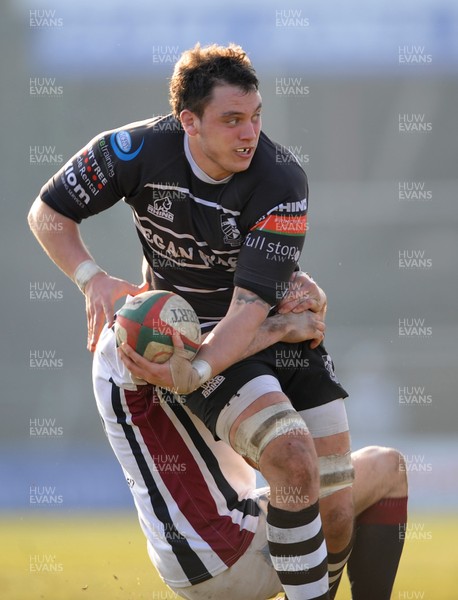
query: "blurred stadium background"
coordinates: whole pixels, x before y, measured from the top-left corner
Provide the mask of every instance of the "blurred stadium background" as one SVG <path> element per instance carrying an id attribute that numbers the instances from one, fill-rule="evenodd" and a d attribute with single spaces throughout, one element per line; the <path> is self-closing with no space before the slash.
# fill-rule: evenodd
<path id="1" fill-rule="evenodd" d="M 93 401 L 90 380 L 91 357 L 85 349 L 86 334 L 83 297 L 40 250 L 27 227 L 26 214 L 41 186 L 70 156 L 98 132 L 168 111 L 167 79 L 180 52 L 195 44 L 239 42 L 248 52 L 260 76 L 264 106 L 263 128 L 272 138 L 296 152 L 310 179 L 310 227 L 301 265 L 325 288 L 329 299 L 327 346 L 335 361 L 337 373 L 350 395 L 348 406 L 354 447 L 376 443 L 396 446 L 405 454 L 410 480 L 410 506 L 420 530 L 429 533 L 427 515 L 441 511 L 456 512 L 458 492 L 457 309 L 458 283 L 456 260 L 458 247 L 457 170 L 458 144 L 458 5 L 452 0 L 338 2 L 258 0 L 250 4 L 237 0 L 225 5 L 199 0 L 191 7 L 183 0 L 161 3 L 113 0 L 66 2 L 62 0 L 4 0 L 1 9 L 1 154 L 3 218 L 1 222 L 2 327 L 1 369 L 3 418 L 0 423 L 0 517 L 19 519 L 50 516 L 76 518 L 83 511 L 130 510 L 130 495 L 105 439 Z M 140 254 L 129 210 L 123 203 L 84 224 L 82 232 L 100 266 L 121 277 L 140 282 Z M 52 367 L 39 369 L 34 358 L 49 357 Z M 420 541 L 412 529 L 411 538 L 429 552 L 427 535 Z"/>

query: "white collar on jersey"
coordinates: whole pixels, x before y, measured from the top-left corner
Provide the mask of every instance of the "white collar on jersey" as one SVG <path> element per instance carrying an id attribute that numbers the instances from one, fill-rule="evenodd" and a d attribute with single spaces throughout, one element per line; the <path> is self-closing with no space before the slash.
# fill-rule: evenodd
<path id="1" fill-rule="evenodd" d="M 190 165 L 194 175 L 204 182 L 215 185 L 224 184 L 228 182 L 233 176 L 232 174 L 225 178 L 221 180 L 216 180 L 212 178 L 208 175 L 198 166 L 196 162 L 193 158 L 190 150 L 189 143 L 189 137 L 187 133 L 185 133 L 184 138 L 184 149 L 186 157 Z"/>

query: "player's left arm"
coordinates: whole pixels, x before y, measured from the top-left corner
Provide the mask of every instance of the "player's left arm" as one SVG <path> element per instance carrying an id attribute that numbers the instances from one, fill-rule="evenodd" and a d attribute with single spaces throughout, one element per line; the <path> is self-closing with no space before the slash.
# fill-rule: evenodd
<path id="1" fill-rule="evenodd" d="M 207 335 L 200 348 L 196 359 L 211 365 L 208 377 L 215 376 L 233 364 L 258 352 L 280 341 L 294 343 L 311 339 L 317 346 L 324 338 L 325 325 L 319 314 L 309 310 L 297 313 L 277 314 L 264 319 L 257 327 L 255 326 L 262 313 L 267 316 L 267 311 L 263 311 L 258 297 L 250 291 L 237 288 L 234 294 L 232 308 L 214 330 Z M 181 394 L 189 393 L 201 385 L 200 379 L 201 373 L 195 368 L 196 362 L 191 362 L 186 356 L 180 334 L 173 335 L 174 353 L 170 360 L 162 364 L 151 363 L 126 344 L 122 344 L 119 350 L 121 360 L 133 375 L 148 382 L 174 391 Z M 252 306 L 242 312 L 245 303 Z"/>
<path id="2" fill-rule="evenodd" d="M 232 298 L 227 313 L 203 342 L 195 359 L 187 365 L 183 360 L 183 353 L 178 341 L 174 340 L 176 346 L 174 354 L 162 367 L 156 364 L 146 362 L 128 346 L 121 345 L 121 359 L 132 374 L 152 384 L 171 389 L 180 394 L 186 394 L 192 392 L 212 377 L 220 373 L 247 355 L 248 350 L 261 326 L 268 316 L 271 309 L 277 302 L 278 289 L 285 290 L 295 266 L 302 241 L 285 239 L 271 231 L 259 229 L 252 232 L 252 239 L 255 245 L 263 244 L 275 252 L 284 252 L 289 258 L 278 267 L 267 269 L 270 265 L 264 254 L 258 252 L 247 242 L 241 250 L 234 280 L 235 286 Z M 277 288 L 276 282 L 281 282 Z"/>
<path id="3" fill-rule="evenodd" d="M 120 358 L 132 374 L 152 384 L 171 389 L 180 394 L 190 393 L 210 378 L 220 373 L 237 362 L 270 346 L 279 341 L 294 342 L 312 339 L 312 348 L 320 344 L 324 336 L 324 320 L 319 312 L 305 311 L 278 314 L 267 318 L 272 304 L 253 291 L 237 286 L 234 291 L 231 303 L 225 316 L 204 340 L 194 361 L 190 362 L 185 356 L 181 339 L 179 335 L 174 336 L 174 353 L 169 361 L 160 365 L 146 360 L 125 343 L 120 348 Z"/>
<path id="4" fill-rule="evenodd" d="M 171 389 L 178 393 L 184 394 L 192 392 L 210 378 L 224 370 L 239 360 L 246 352 L 262 322 L 266 319 L 270 309 L 269 304 L 251 291 L 236 287 L 234 291 L 231 303 L 225 316 L 203 342 L 196 357 L 192 363 L 183 362 L 183 353 L 178 339 L 174 336 L 175 351 L 169 361 L 160 365 L 146 361 L 125 344 L 121 346 L 122 353 L 121 358 L 128 369 L 136 376 L 141 378 L 150 383 Z"/>

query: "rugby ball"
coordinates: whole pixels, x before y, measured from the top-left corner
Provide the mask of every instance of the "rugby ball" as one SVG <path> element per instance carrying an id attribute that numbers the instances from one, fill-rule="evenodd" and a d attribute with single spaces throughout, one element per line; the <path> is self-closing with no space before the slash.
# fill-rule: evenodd
<path id="1" fill-rule="evenodd" d="M 117 347 L 125 342 L 141 355 L 151 362 L 162 363 L 169 359 L 173 352 L 172 334 L 175 329 L 180 332 L 187 358 L 192 359 L 200 346 L 201 336 L 199 320 L 192 306 L 180 296 L 172 292 L 159 290 L 141 293 L 125 303 L 117 313 L 114 325 Z"/>

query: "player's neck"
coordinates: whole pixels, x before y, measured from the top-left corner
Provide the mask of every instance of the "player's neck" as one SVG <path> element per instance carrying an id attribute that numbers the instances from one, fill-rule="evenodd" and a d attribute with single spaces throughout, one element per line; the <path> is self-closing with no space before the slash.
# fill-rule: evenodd
<path id="1" fill-rule="evenodd" d="M 219 174 L 215 172 L 213 173 L 211 168 L 206 165 L 205 157 L 200 150 L 196 142 L 185 133 L 184 140 L 184 148 L 186 157 L 194 174 L 198 178 L 207 183 L 214 184 L 223 184 L 230 180 L 233 175 L 232 173 L 228 174 L 226 172 Z"/>

